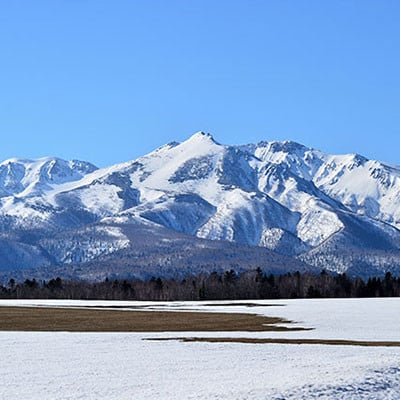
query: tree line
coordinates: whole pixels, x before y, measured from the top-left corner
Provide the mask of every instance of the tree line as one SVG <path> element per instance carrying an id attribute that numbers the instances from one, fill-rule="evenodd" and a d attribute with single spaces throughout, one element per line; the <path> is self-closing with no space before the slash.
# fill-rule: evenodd
<path id="1" fill-rule="evenodd" d="M 192 276 L 182 280 L 174 279 L 153 278 L 149 280 L 131 279 L 106 279 L 101 282 L 94 282 L 71 280 L 64 280 L 58 277 L 47 281 L 38 281 L 34 279 L 27 279 L 23 282 L 17 283 L 13 278 L 5 285 L 0 285 L 0 298 L 7 299 L 76 299 L 165 301 L 182 300 L 219 300 L 252 299 L 307 298 L 364 297 L 393 297 L 400 296 L 400 277 L 394 277 L 389 271 L 383 278 L 375 277 L 365 280 L 355 277 L 350 277 L 345 274 L 334 275 L 323 271 L 319 274 L 302 273 L 298 272 L 279 275 L 266 274 L 260 269 L 237 274 L 233 269 L 222 273 L 203 274 L 196 276 Z"/>

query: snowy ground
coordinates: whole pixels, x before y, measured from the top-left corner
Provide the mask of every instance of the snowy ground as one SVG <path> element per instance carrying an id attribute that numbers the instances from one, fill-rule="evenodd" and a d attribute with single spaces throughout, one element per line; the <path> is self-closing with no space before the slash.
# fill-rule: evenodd
<path id="1" fill-rule="evenodd" d="M 66 305 L 122 305 L 126 306 L 151 305 L 157 308 L 219 311 L 249 312 L 282 317 L 298 321 L 300 326 L 316 328 L 311 331 L 294 332 L 178 333 L 56 333 L 0 332 L 1 365 L 0 372 L 0 399 L 38 399 L 42 400 L 73 399 L 164 399 L 266 400 L 278 399 L 400 399 L 400 348 L 314 345 L 214 343 L 195 343 L 143 341 L 144 338 L 188 336 L 324 338 L 330 339 L 379 340 L 400 341 L 400 299 L 336 299 L 332 300 L 296 300 L 258 301 L 256 307 L 234 306 L 205 306 L 201 303 L 76 302 L 61 302 Z M 60 302 L 20 301 L 18 305 L 36 304 L 60 306 Z M 0 301 L 0 305 L 16 304 L 16 302 Z"/>

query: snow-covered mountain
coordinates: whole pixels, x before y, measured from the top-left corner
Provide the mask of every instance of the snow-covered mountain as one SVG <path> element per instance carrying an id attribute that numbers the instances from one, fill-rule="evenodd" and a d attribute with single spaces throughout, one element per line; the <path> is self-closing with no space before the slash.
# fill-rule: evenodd
<path id="1" fill-rule="evenodd" d="M 8 160 L 0 164 L 0 237 L 15 256 L 5 259 L 0 251 L 0 269 L 76 266 L 112 257 L 125 257 L 123 262 L 129 267 L 126 254 L 140 242 L 142 249 L 145 244 L 139 237 L 144 231 L 163 232 L 162 239 L 165 243 L 177 234 L 195 242 L 199 239 L 226 241 L 248 248 L 265 248 L 277 256 L 292 257 L 293 267 L 307 264 L 313 267 L 364 275 L 400 271 L 400 168 L 356 155 L 329 155 L 293 142 L 267 142 L 238 146 L 220 145 L 211 135 L 198 132 L 182 143 L 172 142 L 136 160 L 101 169 L 83 161 L 66 161 L 54 158 L 35 160 Z M 165 252 L 157 257 L 159 264 L 165 266 Z"/>

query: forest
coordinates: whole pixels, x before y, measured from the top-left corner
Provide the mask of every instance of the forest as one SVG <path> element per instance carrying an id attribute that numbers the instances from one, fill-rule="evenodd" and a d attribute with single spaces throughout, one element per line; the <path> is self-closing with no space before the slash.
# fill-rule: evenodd
<path id="1" fill-rule="evenodd" d="M 331 274 L 324 270 L 319 274 L 302 273 L 298 272 L 278 275 L 266 274 L 260 269 L 239 273 L 232 270 L 221 273 L 202 274 L 197 276 L 191 276 L 185 279 L 165 279 L 153 277 L 149 280 L 131 279 L 106 279 L 101 282 L 91 282 L 79 280 L 64 280 L 58 277 L 47 281 L 43 280 L 27 279 L 23 282 L 16 282 L 13 278 L 5 285 L 0 285 L 0 298 L 5 299 L 77 299 L 120 300 L 170 301 L 179 300 L 231 300 L 254 299 L 309 298 L 390 297 L 400 297 L 400 277 L 395 277 L 388 271 L 383 278 L 372 277 L 367 280 L 355 277 L 350 277 L 345 274 Z"/>

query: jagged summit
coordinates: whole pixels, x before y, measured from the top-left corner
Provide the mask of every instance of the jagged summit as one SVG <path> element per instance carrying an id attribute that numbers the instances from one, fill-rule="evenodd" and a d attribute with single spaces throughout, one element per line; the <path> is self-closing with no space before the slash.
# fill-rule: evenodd
<path id="1" fill-rule="evenodd" d="M 272 151 L 276 151 L 276 152 L 280 151 L 290 153 L 292 153 L 296 151 L 310 151 L 314 150 L 314 149 L 306 147 L 306 146 L 297 142 L 289 140 L 282 141 L 278 141 L 272 140 L 274 141 L 261 141 L 257 143 L 257 147 L 267 147 Z"/>
<path id="2" fill-rule="evenodd" d="M 94 170 L 98 168 L 89 162 L 75 159 L 67 161 L 59 157 L 49 156 L 44 156 L 36 159 L 32 158 L 9 158 L 5 160 L 0 162 L 0 165 L 21 164 L 28 164 L 41 163 L 41 164 L 53 162 L 54 163 L 60 162 L 65 163 L 72 165 L 82 165 L 86 167 L 89 167 Z"/>
<path id="3" fill-rule="evenodd" d="M 186 142 L 211 142 L 215 144 L 219 144 L 210 133 L 208 133 L 201 131 L 199 131 L 195 133 L 186 140 Z"/>
<path id="4" fill-rule="evenodd" d="M 242 245 L 266 248 L 278 257 L 283 255 L 315 267 L 341 271 L 384 272 L 386 268 L 400 272 L 400 219 L 400 168 L 368 159 L 358 154 L 330 155 L 292 141 L 269 141 L 239 146 L 221 145 L 208 133 L 198 132 L 182 142 L 171 142 L 138 159 L 100 169 L 83 161 L 70 161 L 49 157 L 36 160 L 10 159 L 0 163 L 0 240 L 13 241 L 12 249 L 21 248 L 21 255 L 12 262 L 0 255 L 0 268 L 80 264 L 109 257 L 134 248 L 139 239 L 131 233 L 139 228 L 152 231 L 162 229 L 165 244 L 174 235 L 186 235 L 187 240 L 223 240 Z M 162 253 L 156 261 L 164 266 Z"/>
<path id="5" fill-rule="evenodd" d="M 37 194 L 43 193 L 53 185 L 80 180 L 87 174 L 97 170 L 97 167 L 90 163 L 78 160 L 66 161 L 56 157 L 45 157 L 37 159 L 20 159 L 14 158 L 6 160 L 0 164 L 0 196 L 31 196 Z"/>

